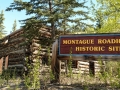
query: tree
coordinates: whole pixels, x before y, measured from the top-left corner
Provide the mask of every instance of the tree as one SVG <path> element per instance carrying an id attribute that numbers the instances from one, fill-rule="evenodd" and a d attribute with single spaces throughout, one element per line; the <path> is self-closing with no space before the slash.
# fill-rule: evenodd
<path id="1" fill-rule="evenodd" d="M 16 31 L 17 24 L 15 19 L 14 21 L 12 31 L 12 32 Z"/>
<path id="2" fill-rule="evenodd" d="M 119 32 L 120 31 L 119 27 L 120 29 L 120 21 L 119 23 L 120 17 L 120 8 L 119 10 L 120 6 L 120 1 L 118 0 L 103 0 L 105 1 L 101 0 L 96 0 L 97 2 L 100 6 L 95 10 L 93 10 L 97 13 L 95 13 L 97 20 L 97 26 L 99 34 L 100 32 L 104 33 Z"/>
<path id="3" fill-rule="evenodd" d="M 93 1 L 95 0 L 91 0 L 91 9 L 90 7 L 91 14 L 92 14 L 94 18 L 95 26 L 94 28 L 96 32 L 101 28 L 102 28 L 104 19 L 104 13 L 102 12 L 102 8 L 101 4 L 97 3 L 96 5 Z"/>
<path id="4" fill-rule="evenodd" d="M 73 24 L 76 26 L 79 26 L 81 22 L 82 25 L 88 25 L 83 21 L 85 20 L 92 19 L 89 16 L 89 11 L 88 13 L 87 8 L 89 7 L 85 6 L 86 1 L 84 0 L 51 0 L 31 0 L 23 2 L 24 1 L 18 0 L 14 0 L 14 2 L 5 10 L 9 11 L 14 10 L 20 11 L 24 10 L 26 11 L 26 15 L 31 15 L 31 17 L 24 20 L 22 20 L 22 21 L 24 25 L 23 27 L 26 33 L 25 36 L 30 39 L 26 39 L 29 40 L 33 39 L 36 36 L 38 35 L 37 29 L 38 31 L 40 27 L 45 26 L 49 26 L 51 29 L 52 36 L 49 40 L 53 41 L 56 37 L 55 38 L 57 30 L 63 30 L 64 34 L 65 34 L 68 29 L 69 31 L 69 27 Z M 55 77 L 58 77 L 59 73 L 58 69 L 56 69 L 60 66 L 58 64 L 56 65 L 55 63 L 54 69 L 52 69 L 54 74 L 55 74 Z M 57 61 L 54 62 L 57 63 L 59 62 Z M 45 41 L 48 42 L 48 40 Z"/>
<path id="5" fill-rule="evenodd" d="M 0 38 L 2 38 L 5 34 L 5 29 L 4 31 L 5 27 L 3 24 L 5 18 L 4 17 L 3 11 L 1 11 L 0 16 Z"/>
<path id="6" fill-rule="evenodd" d="M 84 20 L 91 19 L 88 15 L 87 6 L 85 6 L 85 3 L 87 2 L 80 0 L 82 1 L 71 0 L 73 1 L 69 0 L 31 0 L 27 2 L 24 2 L 20 0 L 14 0 L 14 2 L 5 10 L 9 11 L 11 10 L 15 10 L 19 11 L 24 10 L 26 11 L 26 15 L 32 15 L 32 17 L 30 18 L 25 19 L 27 20 L 22 20 L 26 27 L 30 30 L 31 27 L 33 31 L 33 24 L 34 26 L 34 27 L 38 27 L 44 25 L 49 25 L 52 29 L 52 38 L 56 37 L 55 36 L 56 28 L 60 30 L 64 30 L 64 33 L 68 29 L 71 24 L 69 23 L 75 24 L 77 27 L 81 23 L 85 25 L 86 23 L 83 22 Z M 85 8 L 86 10 L 82 9 Z"/>

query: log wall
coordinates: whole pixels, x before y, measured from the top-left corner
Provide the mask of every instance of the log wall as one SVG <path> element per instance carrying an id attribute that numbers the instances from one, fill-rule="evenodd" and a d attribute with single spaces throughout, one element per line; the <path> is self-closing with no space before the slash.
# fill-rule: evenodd
<path id="1" fill-rule="evenodd" d="M 90 68 L 90 63 L 88 60 L 81 60 L 77 61 L 79 60 L 74 60 L 72 64 L 72 73 L 75 74 L 90 74 L 92 70 L 95 71 L 91 74 L 97 75 L 100 71 L 100 65 L 98 61 L 92 61 L 93 64 L 91 64 L 93 67 L 94 68 Z M 69 73 L 68 68 L 66 68 L 66 61 L 62 60 L 61 61 L 60 65 L 61 63 L 61 73 L 68 73 L 68 71 Z M 76 63 L 78 64 L 75 64 Z M 77 65 L 77 66 L 76 67 L 76 65 Z"/>
<path id="2" fill-rule="evenodd" d="M 2 72 L 2 71 L 10 68 L 11 69 L 15 69 L 16 67 L 17 71 L 21 71 L 20 72 L 24 70 L 26 66 L 25 61 L 27 56 L 32 62 L 34 62 L 36 57 L 38 54 L 38 52 L 40 57 L 39 60 L 41 60 L 44 55 L 45 54 L 47 50 L 46 47 L 48 46 L 41 47 L 40 43 L 39 45 L 40 39 L 44 37 L 46 38 L 50 38 L 51 35 L 50 30 L 51 29 L 47 28 L 44 27 L 38 30 L 39 36 L 39 37 L 42 37 L 40 38 L 36 38 L 37 36 L 31 40 L 31 43 L 27 44 L 26 45 L 27 38 L 24 37 L 24 30 L 22 29 L 17 30 L 14 32 L 8 35 L 2 39 L 0 41 L 0 72 Z"/>
<path id="3" fill-rule="evenodd" d="M 23 44 L 24 39 L 21 34 L 23 33 L 23 30 L 19 29 L 21 30 L 18 30 L 5 37 L 1 40 L 0 47 L 0 58 L 3 58 L 2 69 L 6 69 L 5 70 L 9 68 L 13 68 L 14 67 L 15 69 L 15 66 L 18 70 L 19 72 L 19 68 L 20 70 L 23 66 L 24 61 L 22 60 L 24 60 L 25 50 L 25 46 Z"/>

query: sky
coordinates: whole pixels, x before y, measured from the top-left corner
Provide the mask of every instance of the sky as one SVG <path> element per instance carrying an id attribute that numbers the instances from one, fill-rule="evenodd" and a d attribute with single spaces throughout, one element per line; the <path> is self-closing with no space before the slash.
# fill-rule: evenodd
<path id="1" fill-rule="evenodd" d="M 13 24 L 16 19 L 17 23 L 17 29 L 20 29 L 21 24 L 22 25 L 19 21 L 19 20 L 23 20 L 27 18 L 28 16 L 25 15 L 25 11 L 19 12 L 14 10 L 12 11 L 5 11 L 6 8 L 9 7 L 14 0 L 0 0 L 0 14 L 3 9 L 4 13 L 4 19 L 5 17 L 4 23 L 6 34 L 7 36 L 10 32 L 11 31 L 12 31 Z"/>

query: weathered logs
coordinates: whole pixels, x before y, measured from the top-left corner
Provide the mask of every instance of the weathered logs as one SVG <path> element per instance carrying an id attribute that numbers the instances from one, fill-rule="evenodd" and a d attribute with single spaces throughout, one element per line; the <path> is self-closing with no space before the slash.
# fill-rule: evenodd
<path id="1" fill-rule="evenodd" d="M 12 60 L 12 62 L 16 61 L 15 62 L 19 60 L 24 60 L 24 56 L 18 56 L 20 57 L 15 57 L 11 58 L 13 57 L 9 58 L 10 63 Z"/>
<path id="2" fill-rule="evenodd" d="M 9 43 L 18 42 L 22 41 L 21 42 L 25 39 L 22 37 L 17 37 L 19 38 L 15 38 L 11 40 L 9 40 Z"/>
<path id="3" fill-rule="evenodd" d="M 18 50 L 10 52 L 8 53 L 10 54 L 14 53 L 15 54 L 20 53 L 18 54 L 25 53 L 25 50 L 23 48 L 22 50 Z"/>
<path id="4" fill-rule="evenodd" d="M 35 47 L 40 47 L 41 45 L 37 43 L 32 43 L 32 46 Z"/>
<path id="5" fill-rule="evenodd" d="M 18 31 L 13 32 L 9 35 L 5 37 L 1 40 L 0 41 L 0 58 L 3 58 L 1 57 L 5 58 L 5 56 L 9 55 L 8 62 L 8 67 L 11 68 L 18 67 L 22 68 L 24 67 L 25 59 L 26 57 L 30 57 L 27 59 L 31 61 L 32 60 L 33 62 L 39 59 L 40 61 L 42 58 L 48 50 L 47 50 L 45 45 L 45 48 L 41 48 L 40 40 L 48 37 L 50 38 L 51 34 L 50 32 L 50 28 L 46 27 L 43 27 L 39 29 L 38 32 L 39 36 L 35 36 L 34 39 L 33 38 L 30 42 L 26 42 L 30 40 L 29 39 L 23 36 L 24 32 L 24 30 L 22 29 L 16 30 Z M 5 62 L 6 63 L 4 59 L 3 61 L 3 65 L 5 66 Z"/>

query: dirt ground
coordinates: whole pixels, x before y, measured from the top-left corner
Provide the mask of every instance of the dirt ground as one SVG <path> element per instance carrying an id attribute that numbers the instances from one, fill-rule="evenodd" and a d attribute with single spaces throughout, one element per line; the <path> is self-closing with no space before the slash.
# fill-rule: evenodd
<path id="1" fill-rule="evenodd" d="M 1 83 L 0 90 L 120 90 L 119 88 L 112 88 L 111 86 L 103 84 L 90 84 L 92 85 L 88 84 L 90 85 L 86 84 L 88 85 L 84 85 L 81 83 L 70 83 L 69 79 L 68 81 L 67 79 L 65 83 L 65 80 L 64 83 L 52 83 L 46 82 L 48 83 L 43 83 L 40 85 L 40 89 L 29 89 L 25 88 L 25 86 L 23 82 L 25 81 L 19 80 L 15 80 L 13 81 L 9 81 L 8 84 L 3 83 L 2 85 Z"/>

